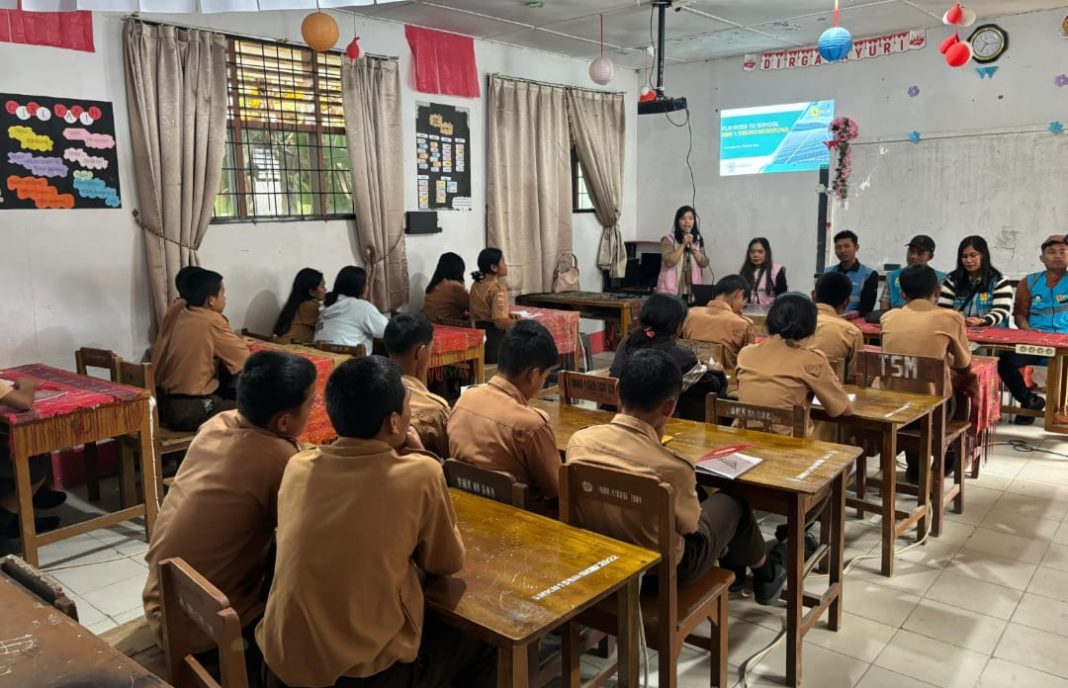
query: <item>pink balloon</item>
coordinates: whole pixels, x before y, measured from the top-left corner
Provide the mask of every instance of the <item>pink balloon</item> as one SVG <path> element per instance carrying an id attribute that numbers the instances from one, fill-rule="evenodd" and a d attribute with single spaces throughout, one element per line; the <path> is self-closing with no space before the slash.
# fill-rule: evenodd
<path id="1" fill-rule="evenodd" d="M 960 42 L 953 45 L 946 53 L 945 57 L 947 65 L 957 68 L 965 66 L 972 58 L 973 52 L 970 43 L 966 42 Z"/>

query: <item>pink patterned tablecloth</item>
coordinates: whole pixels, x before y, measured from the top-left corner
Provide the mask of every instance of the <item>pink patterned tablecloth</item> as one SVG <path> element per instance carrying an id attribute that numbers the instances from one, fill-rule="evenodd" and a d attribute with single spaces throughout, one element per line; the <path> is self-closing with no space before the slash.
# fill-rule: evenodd
<path id="1" fill-rule="evenodd" d="M 1068 349 L 1068 334 L 1042 332 L 1035 330 L 1025 330 L 991 327 L 982 328 L 968 328 L 967 333 L 968 338 L 972 343 L 1011 346 L 1018 344 L 1053 347 L 1063 349 Z M 857 326 L 865 337 L 874 337 L 881 336 L 881 326 L 876 323 L 869 323 L 854 319 L 853 324 Z"/>
<path id="2" fill-rule="evenodd" d="M 527 306 L 511 306 L 510 313 L 524 319 L 534 319 L 544 326 L 552 335 L 560 355 L 570 355 L 575 353 L 578 341 L 580 313 L 576 311 L 568 311 Z"/>
<path id="3" fill-rule="evenodd" d="M 84 376 L 41 364 L 29 364 L 0 371 L 0 379 L 14 382 L 24 378 L 32 378 L 37 381 L 36 392 L 37 399 L 30 410 L 19 412 L 9 407 L 0 406 L 0 415 L 8 425 L 24 424 L 68 414 L 80 410 L 88 410 L 124 402 L 147 396 L 147 392 L 142 389 L 131 387 L 92 377 Z"/>

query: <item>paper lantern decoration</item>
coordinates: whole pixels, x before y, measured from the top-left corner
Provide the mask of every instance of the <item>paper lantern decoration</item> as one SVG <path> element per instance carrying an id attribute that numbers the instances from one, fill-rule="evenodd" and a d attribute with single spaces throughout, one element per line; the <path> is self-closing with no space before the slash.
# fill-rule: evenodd
<path id="1" fill-rule="evenodd" d="M 606 85 L 611 82 L 614 77 L 614 65 L 610 60 L 604 57 L 599 57 L 590 64 L 589 71 L 590 78 L 596 83 L 600 85 Z"/>
<path id="2" fill-rule="evenodd" d="M 833 27 L 828 29 L 821 35 L 818 45 L 819 54 L 825 61 L 835 62 L 847 57 L 852 48 L 853 42 L 852 36 L 848 30 L 842 27 Z"/>
<path id="3" fill-rule="evenodd" d="M 306 44 L 316 52 L 324 52 L 334 47 L 339 37 L 339 28 L 335 20 L 329 15 L 319 10 L 306 16 L 303 21 L 301 27 L 302 36 Z"/>
<path id="4" fill-rule="evenodd" d="M 944 56 L 951 47 L 961 42 L 960 39 L 959 33 L 954 33 L 942 42 L 940 46 L 940 51 Z"/>
<path id="5" fill-rule="evenodd" d="M 361 51 L 358 42 L 359 36 L 355 36 L 345 49 L 345 53 L 350 62 L 350 66 L 359 58 Z"/>
<path id="6" fill-rule="evenodd" d="M 946 64 L 955 68 L 963 67 L 972 59 L 973 51 L 970 43 L 966 41 L 960 41 L 951 46 L 945 53 Z"/>
<path id="7" fill-rule="evenodd" d="M 640 92 L 639 102 L 647 102 L 655 100 L 657 96 L 656 92 L 648 85 L 643 86 Z"/>
<path id="8" fill-rule="evenodd" d="M 963 8 L 959 2 L 957 2 L 943 15 L 943 22 L 948 25 L 955 25 L 959 23 L 963 17 Z"/>

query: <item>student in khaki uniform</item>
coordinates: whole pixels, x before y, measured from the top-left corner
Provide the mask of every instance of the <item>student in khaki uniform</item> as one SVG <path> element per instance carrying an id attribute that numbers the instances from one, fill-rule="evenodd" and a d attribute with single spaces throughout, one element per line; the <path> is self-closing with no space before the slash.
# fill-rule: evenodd
<path id="1" fill-rule="evenodd" d="M 620 378 L 621 411 L 607 424 L 586 428 L 575 433 L 568 444 L 566 461 L 594 464 L 654 478 L 672 486 L 675 496 L 676 535 L 674 551 L 678 586 L 683 586 L 705 575 L 718 560 L 736 572 L 738 589 L 744 583 L 747 566 L 753 570 L 753 586 L 757 602 L 764 605 L 775 604 L 787 578 L 780 545 L 774 557 L 767 556 L 765 543 L 751 509 L 743 499 L 720 492 L 710 495 L 698 488 L 693 464 L 662 445 L 661 441 L 682 389 L 682 372 L 668 354 L 658 350 L 647 349 L 638 352 L 624 363 Z M 611 506 L 597 505 L 582 517 L 614 537 L 653 549 L 658 546 L 658 534 L 655 522 L 639 520 Z"/>
<path id="2" fill-rule="evenodd" d="M 325 392 L 328 415 L 340 438 L 335 443 L 303 452 L 290 459 L 278 495 L 277 562 L 264 617 L 255 634 L 265 659 L 267 688 L 340 686 L 385 688 L 490 687 L 495 685 L 495 650 L 425 614 L 422 580 L 428 576 L 453 574 L 463 568 L 465 551 L 441 467 L 435 458 L 424 452 L 417 436 L 410 428 L 409 392 L 403 384 L 401 368 L 383 357 L 372 356 L 346 361 L 331 374 Z"/>
<path id="3" fill-rule="evenodd" d="M 906 300 L 906 306 L 886 313 L 882 319 L 882 352 L 887 353 L 943 359 L 947 361 L 947 393 L 951 385 L 968 393 L 974 384 L 974 376 L 970 373 L 971 355 L 964 316 L 958 311 L 938 307 L 936 303 L 939 297 L 940 285 L 934 270 L 927 265 L 914 265 L 903 269 L 900 275 L 901 289 Z M 893 389 L 933 395 L 934 387 L 932 383 L 920 381 L 894 380 Z M 914 483 L 918 481 L 919 473 L 918 457 L 913 452 L 906 452 L 908 464 L 906 479 Z M 945 468 L 948 473 L 954 465 L 947 461 Z"/>
<path id="4" fill-rule="evenodd" d="M 817 281 L 813 295 L 817 308 L 817 323 L 815 333 L 806 343 L 808 347 L 822 352 L 830 359 L 839 359 L 845 362 L 845 381 L 851 381 L 855 376 L 857 358 L 863 350 L 863 334 L 855 325 L 841 316 L 848 306 L 852 289 L 852 282 L 844 274 L 836 272 L 822 274 Z"/>
<path id="5" fill-rule="evenodd" d="M 801 294 L 794 292 L 777 297 L 767 315 L 768 340 L 745 348 L 739 355 L 737 372 L 739 400 L 750 404 L 790 409 L 799 406 L 808 407 L 813 397 L 818 398 L 826 412 L 833 417 L 852 414 L 852 404 L 824 354 L 806 347 L 804 341 L 813 335 L 816 329 L 817 309 L 813 302 Z M 789 434 L 790 428 L 776 427 L 776 433 Z M 812 434 L 813 427 L 810 421 L 807 436 Z"/>
<path id="6" fill-rule="evenodd" d="M 269 579 L 270 552 L 277 523 L 277 496 L 286 463 L 300 450 L 296 439 L 304 429 L 314 403 L 316 371 L 310 361 L 293 354 L 264 350 L 249 357 L 238 383 L 237 410 L 222 412 L 203 424 L 191 445 L 160 510 L 145 559 L 150 569 L 143 593 L 145 617 L 162 646 L 162 626 L 158 563 L 171 557 L 181 557 L 223 592 L 239 616 L 248 641 L 263 611 L 264 581 Z M 259 655 L 250 641 L 248 657 L 251 677 L 259 674 Z M 205 651 L 213 646 L 212 640 L 191 625 L 189 630 Z"/>
<path id="7" fill-rule="evenodd" d="M 517 322 L 510 313 L 508 291 L 501 279 L 508 274 L 507 264 L 501 251 L 495 248 L 486 248 L 481 251 L 478 257 L 478 271 L 471 273 L 475 283 L 470 290 L 469 309 L 470 319 L 476 322 L 491 322 L 498 330 L 507 330 Z"/>
<path id="8" fill-rule="evenodd" d="M 189 279 L 192 275 L 204 269 L 197 266 L 187 266 L 180 269 L 175 277 L 175 285 L 178 295 L 168 307 L 160 326 L 156 339 L 149 351 L 149 360 L 154 360 L 157 354 L 157 348 L 160 342 L 168 339 L 178 316 L 188 305 L 186 292 Z"/>
<path id="9" fill-rule="evenodd" d="M 272 332 L 279 341 L 285 343 L 309 343 L 313 342 L 321 305 L 327 294 L 325 280 L 322 272 L 306 267 L 297 272 L 288 298 L 279 315 Z"/>
<path id="10" fill-rule="evenodd" d="M 446 429 L 450 408 L 446 400 L 429 392 L 424 383 L 432 351 L 434 331 L 429 321 L 421 315 L 399 314 L 390 321 L 385 330 L 384 343 L 390 358 L 398 364 L 404 372 L 403 383 L 410 392 L 411 425 L 418 435 L 424 447 L 442 459 L 449 458 L 449 443 Z"/>
<path id="11" fill-rule="evenodd" d="M 738 275 L 730 275 L 717 282 L 713 290 L 713 299 L 707 306 L 691 308 L 683 326 L 683 338 L 693 340 L 711 342 L 721 344 L 724 350 L 722 365 L 727 369 L 736 368 L 738 351 L 755 341 L 753 322 L 741 314 L 749 299 L 750 288 L 744 279 Z"/>
<path id="12" fill-rule="evenodd" d="M 178 313 L 169 332 L 161 330 L 154 347 L 152 361 L 156 376 L 161 424 L 173 430 L 191 431 L 216 413 L 235 408 L 234 395 L 235 380 L 250 352 L 244 340 L 233 332 L 223 313 L 227 301 L 221 274 L 208 270 L 199 270 L 187 278 L 187 306 Z M 224 382 L 219 374 L 224 372 L 229 379 Z"/>
<path id="13" fill-rule="evenodd" d="M 532 488 L 545 500 L 554 500 L 558 497 L 560 457 L 553 430 L 545 413 L 527 405 L 527 401 L 542 390 L 551 371 L 557 365 L 558 351 L 550 333 L 534 320 L 521 320 L 507 332 L 502 341 L 497 374 L 487 383 L 466 391 L 456 403 L 448 423 L 450 453 L 453 458 L 487 469 L 506 472 Z"/>
<path id="14" fill-rule="evenodd" d="M 426 288 L 423 313 L 431 322 L 439 322 L 443 320 L 467 320 L 470 298 L 464 282 L 465 263 L 457 253 L 448 252 L 441 255 L 434 273 Z"/>

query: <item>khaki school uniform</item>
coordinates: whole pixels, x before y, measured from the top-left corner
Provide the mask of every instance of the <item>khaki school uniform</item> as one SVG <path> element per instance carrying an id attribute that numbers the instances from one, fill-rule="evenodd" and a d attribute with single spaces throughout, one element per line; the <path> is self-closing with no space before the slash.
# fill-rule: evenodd
<path id="1" fill-rule="evenodd" d="M 246 342 L 231 330 L 229 323 L 221 313 L 202 307 L 183 308 L 176 316 L 170 332 L 162 330 L 153 349 L 152 361 L 155 372 L 157 387 L 162 393 L 195 396 L 210 396 L 219 386 L 215 361 L 221 361 L 233 375 L 239 373 L 250 353 Z"/>
<path id="2" fill-rule="evenodd" d="M 425 295 L 423 310 L 424 315 L 432 322 L 439 322 L 443 319 L 458 320 L 466 320 L 470 302 L 470 297 L 467 290 L 462 282 L 451 280 L 445 280 L 438 283 L 431 292 Z"/>
<path id="3" fill-rule="evenodd" d="M 156 339 L 150 349 L 149 357 L 152 362 L 156 360 L 161 342 L 168 341 L 173 330 L 174 324 L 179 314 L 185 310 L 187 306 L 187 302 L 182 298 L 176 298 L 168 307 L 160 324 Z"/>
<path id="4" fill-rule="evenodd" d="M 971 354 L 964 317 L 956 311 L 939 307 L 929 301 L 913 300 L 901 308 L 886 313 L 881 320 L 882 330 L 882 351 L 888 353 L 944 359 L 947 363 L 946 392 L 950 394 L 949 379 L 949 369 L 962 370 L 969 369 L 971 362 Z M 934 385 L 926 383 L 911 385 L 903 380 L 896 380 L 894 389 L 934 394 Z"/>
<path id="5" fill-rule="evenodd" d="M 851 413 L 853 408 L 848 396 L 823 353 L 775 335 L 761 343 L 747 347 L 739 354 L 737 373 L 739 400 L 746 403 L 792 410 L 796 405 L 808 408 L 813 395 L 819 399 L 824 409 L 832 417 Z M 784 426 L 777 426 L 773 429 L 780 434 L 791 434 L 791 429 Z M 813 426 L 810 420 L 807 435 L 811 435 Z"/>
<path id="6" fill-rule="evenodd" d="M 401 454 L 383 442 L 341 437 L 333 444 L 299 453 L 289 461 L 278 496 L 277 556 L 275 574 L 264 617 L 256 630 L 257 643 L 271 672 L 288 686 L 331 687 L 342 677 L 370 677 L 386 670 L 398 662 L 414 662 L 419 651 L 424 620 L 424 597 L 419 575 L 449 575 L 462 569 L 465 551 L 441 467 L 434 457 L 420 452 Z"/>
<path id="7" fill-rule="evenodd" d="M 0 379 L 0 403 L 9 394 L 14 391 L 13 387 Z"/>
<path id="8" fill-rule="evenodd" d="M 410 392 L 411 425 L 416 431 L 425 448 L 442 459 L 449 458 L 449 445 L 446 427 L 450 412 L 448 402 L 440 396 L 430 393 L 422 381 L 415 377 L 404 375 L 402 379 L 404 385 Z"/>
<path id="9" fill-rule="evenodd" d="M 826 304 L 817 304 L 818 313 L 816 332 L 805 343 L 809 348 L 819 350 L 830 359 L 839 359 L 845 362 L 846 381 L 852 381 L 856 368 L 857 359 L 863 350 L 863 334 L 855 325 L 840 316 L 834 308 Z"/>
<path id="10" fill-rule="evenodd" d="M 470 319 L 477 322 L 492 321 L 506 319 L 510 319 L 507 287 L 497 278 L 488 277 L 472 285 L 469 298 L 469 309 Z"/>
<path id="11" fill-rule="evenodd" d="M 717 343 L 723 345 L 724 357 L 722 363 L 725 368 L 732 369 L 737 366 L 737 356 L 740 350 L 754 341 L 755 333 L 752 321 L 745 317 L 734 312 L 727 303 L 720 301 L 711 301 L 704 307 L 691 308 L 683 326 L 683 337 L 687 339 Z"/>
<path id="12" fill-rule="evenodd" d="M 262 611 L 261 591 L 267 559 L 277 521 L 277 496 L 286 464 L 299 449 L 296 441 L 278 436 L 249 422 L 234 411 L 225 411 L 205 422 L 192 443 L 160 510 L 145 559 L 150 569 L 143 594 L 145 616 L 157 639 L 162 642 L 160 594 L 157 565 L 169 557 L 181 557 L 227 596 L 244 626 L 256 620 Z M 206 635 L 191 625 L 190 629 L 205 650 L 213 644 Z"/>
<path id="13" fill-rule="evenodd" d="M 447 427 L 451 457 L 485 469 L 510 473 L 516 480 L 537 490 L 545 498 L 557 498 L 559 491 L 559 472 L 561 461 L 553 430 L 545 413 L 529 406 L 517 388 L 498 374 L 485 384 L 469 389 L 458 400 L 450 416 Z"/>
<path id="14" fill-rule="evenodd" d="M 299 305 L 287 332 L 279 338 L 284 343 L 310 343 L 314 341 L 315 330 L 319 319 L 320 305 L 316 299 L 309 299 Z"/>

